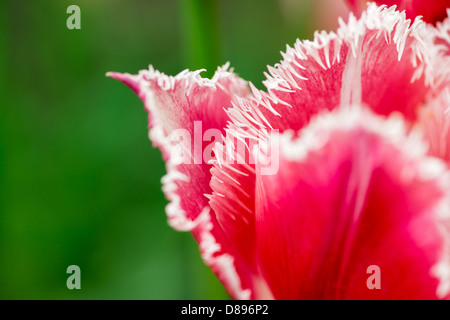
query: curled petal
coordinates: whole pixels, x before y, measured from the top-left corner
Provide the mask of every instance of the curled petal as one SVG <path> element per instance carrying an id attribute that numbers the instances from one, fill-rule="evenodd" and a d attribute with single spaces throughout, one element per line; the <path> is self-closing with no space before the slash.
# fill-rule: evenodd
<path id="1" fill-rule="evenodd" d="M 166 209 L 170 225 L 179 230 L 190 230 L 199 245 L 202 258 L 224 285 L 231 296 L 236 299 L 247 299 L 255 297 L 250 289 L 256 287 L 259 280 L 240 259 L 235 259 L 239 254 L 234 245 L 230 243 L 209 203 L 208 195 L 213 192 L 210 186 L 211 174 L 211 165 L 205 155 L 206 150 L 212 152 L 211 144 L 220 144 L 229 118 L 224 110 L 240 97 L 248 97 L 249 93 L 247 83 L 228 70 L 227 65 L 217 71 L 212 80 L 201 78 L 198 74 L 202 71 L 190 72 L 185 71 L 174 77 L 167 76 L 153 69 L 142 71 L 137 75 L 110 73 L 110 76 L 123 82 L 133 89 L 143 101 L 149 116 L 149 135 L 154 144 L 161 149 L 166 163 L 168 173 L 163 179 L 163 189 L 170 202 Z M 178 159 L 180 143 L 174 144 L 173 137 L 177 131 L 188 137 L 181 140 L 182 160 Z M 183 157 L 188 153 L 188 158 Z"/>
<path id="2" fill-rule="evenodd" d="M 239 277 L 242 289 L 249 293 L 249 299 L 272 299 L 273 297 L 259 271 L 255 253 L 256 239 L 254 219 L 255 201 L 255 163 L 248 158 L 252 156 L 247 144 L 234 138 L 231 132 L 227 130 L 227 136 L 224 144 L 217 144 L 214 149 L 216 156 L 216 160 L 212 161 L 213 166 L 211 170 L 212 178 L 210 184 L 213 193 L 208 196 L 210 200 L 209 204 L 213 211 L 217 226 L 214 234 L 219 241 L 223 252 L 233 257 L 235 269 Z M 232 297 L 236 297 L 228 284 L 224 282 L 225 286 Z M 218 274 L 219 280 L 225 272 L 222 268 Z"/>
<path id="3" fill-rule="evenodd" d="M 256 189 L 255 228 L 257 239 L 257 254 L 262 272 L 275 298 L 280 299 L 420 299 L 443 298 L 449 293 L 448 265 L 448 225 L 450 212 L 449 173 L 441 161 L 426 156 L 426 146 L 415 132 L 408 135 L 401 117 L 391 117 L 386 121 L 367 111 L 344 109 L 314 119 L 301 133 L 299 138 L 292 140 L 292 134 L 285 133 L 280 140 L 280 166 L 277 175 L 257 176 Z M 380 288 L 374 289 L 367 285 L 371 265 L 378 267 L 381 274 Z"/>

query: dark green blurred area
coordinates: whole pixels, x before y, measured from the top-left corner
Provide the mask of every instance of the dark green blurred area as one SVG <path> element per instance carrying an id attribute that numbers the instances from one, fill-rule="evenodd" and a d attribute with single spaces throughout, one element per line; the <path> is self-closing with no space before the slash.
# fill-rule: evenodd
<path id="1" fill-rule="evenodd" d="M 134 73 L 151 65 L 168 74 L 175 74 L 186 68 L 198 68 L 192 41 L 195 36 L 184 1 L 144 0 L 123 1 L 3 0 L 0 4 L 1 23 L 0 60 L 0 299 L 222 299 L 228 296 L 220 283 L 201 260 L 197 245 L 189 233 L 177 233 L 167 225 L 164 208 L 167 203 L 161 190 L 160 178 L 166 173 L 160 152 L 152 147 L 147 135 L 147 118 L 140 100 L 125 86 L 105 76 L 107 70 Z M 216 42 L 217 56 L 205 62 L 208 70 L 215 69 L 215 59 L 220 65 L 229 61 L 239 75 L 260 87 L 267 64 L 273 65 L 281 59 L 279 52 L 298 38 L 312 38 L 312 29 L 308 22 L 308 5 L 303 5 L 296 20 L 287 23 L 282 13 L 280 1 L 250 1 L 229 0 L 216 2 Z M 66 29 L 66 7 L 76 3 L 81 9 L 81 30 Z M 66 286 L 66 268 L 73 264 L 81 267 L 81 290 L 68 290 Z"/>

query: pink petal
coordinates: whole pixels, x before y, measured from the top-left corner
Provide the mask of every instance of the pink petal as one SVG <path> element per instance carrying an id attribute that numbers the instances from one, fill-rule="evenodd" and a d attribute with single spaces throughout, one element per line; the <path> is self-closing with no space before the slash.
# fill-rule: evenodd
<path id="1" fill-rule="evenodd" d="M 431 41 L 438 47 L 434 47 L 435 55 L 436 55 L 436 59 L 435 63 L 442 66 L 442 63 L 447 63 L 446 68 L 448 68 L 448 59 L 446 59 L 450 54 L 450 9 L 447 9 L 447 17 L 441 22 L 437 23 L 435 27 L 428 26 L 428 30 L 427 34 L 431 36 Z"/>
<path id="2" fill-rule="evenodd" d="M 425 137 L 429 144 L 430 149 L 429 153 L 446 161 L 450 167 L 450 92 L 447 87 L 447 90 L 442 91 L 440 95 L 427 102 L 420 111 L 419 126 L 425 131 Z"/>
<path id="3" fill-rule="evenodd" d="M 432 53 L 433 85 L 433 90 L 429 92 L 426 101 L 422 104 L 418 110 L 418 122 L 417 126 L 423 130 L 427 141 L 429 145 L 429 153 L 444 160 L 450 165 L 450 93 L 449 89 L 450 85 L 450 18 L 446 18 L 443 22 L 439 22 L 436 27 L 431 26 L 427 26 L 428 42 L 435 44 L 429 48 Z"/>
<path id="4" fill-rule="evenodd" d="M 254 165 L 247 164 L 231 163 L 221 158 L 222 161 L 215 161 L 211 171 L 212 177 L 210 185 L 213 191 L 210 197 L 210 205 L 213 210 L 218 226 L 223 233 L 221 245 L 225 252 L 234 258 L 236 271 L 240 279 L 243 288 L 250 293 L 248 298 L 255 299 L 271 299 L 273 298 L 259 272 L 255 258 L 256 239 L 254 219 L 255 201 L 255 178 Z M 221 154 L 226 155 L 223 145 L 217 145 L 215 149 L 217 155 Z M 226 283 L 225 286 L 232 297 L 236 298 Z M 227 148 L 231 145 L 237 146 L 237 143 L 228 141 Z M 218 276 L 220 280 L 220 274 L 226 271 L 222 269 Z M 227 138 L 231 138 L 228 134 Z"/>
<path id="5" fill-rule="evenodd" d="M 393 8 L 379 7 L 371 3 L 358 21 L 352 14 L 347 25 L 342 22 L 336 33 L 316 33 L 313 41 L 297 41 L 293 48 L 288 47 L 282 61 L 274 67 L 269 67 L 269 73 L 265 82 L 268 92 L 258 90 L 252 86 L 253 95 L 252 102 L 241 98 L 233 109 L 229 111 L 232 121 L 242 126 L 264 128 L 276 128 L 282 131 L 289 129 L 296 131 L 307 125 L 311 117 L 323 111 L 331 111 L 339 105 L 363 103 L 369 105 L 377 114 L 388 115 L 394 112 L 401 112 L 411 123 L 417 119 L 417 109 L 424 102 L 431 91 L 435 90 L 436 75 L 433 70 L 433 63 L 435 56 L 434 45 L 425 24 L 418 19 L 413 23 Z M 449 75 L 449 69 L 444 69 L 445 76 Z"/>
<path id="6" fill-rule="evenodd" d="M 396 5 L 399 11 L 405 10 L 406 15 L 408 19 L 413 19 L 418 16 L 422 16 L 424 21 L 431 23 L 435 23 L 443 20 L 446 16 L 446 8 L 450 8 L 450 0 L 380 0 L 374 0 L 379 6 L 384 4 L 389 6 Z M 370 0 L 348 0 L 350 6 L 354 9 L 356 13 L 360 13 L 365 7 L 365 3 Z"/>
<path id="7" fill-rule="evenodd" d="M 145 108 L 149 115 L 149 135 L 154 144 L 161 149 L 167 166 L 168 173 L 163 179 L 163 189 L 170 202 L 166 209 L 170 225 L 179 230 L 190 230 L 197 224 L 196 219 L 204 210 L 208 210 L 208 199 L 203 195 L 211 193 L 209 182 L 211 178 L 210 165 L 203 161 L 203 152 L 208 145 L 204 135 L 209 129 L 218 131 L 222 135 L 226 124 L 229 119 L 224 109 L 230 108 L 235 96 L 245 96 L 249 94 L 246 82 L 239 78 L 231 71 L 227 71 L 228 65 L 219 69 L 211 80 L 200 77 L 201 70 L 194 72 L 184 71 L 174 77 L 168 76 L 152 69 L 140 71 L 137 75 L 114 73 L 109 73 L 110 76 L 123 82 L 133 89 L 144 102 Z M 172 134 L 180 131 L 188 135 L 188 141 L 181 140 L 182 147 L 189 150 L 189 161 L 176 161 L 172 158 L 175 148 L 172 140 Z"/>
<path id="8" fill-rule="evenodd" d="M 426 148 L 415 132 L 407 136 L 404 122 L 398 117 L 391 117 L 386 121 L 363 110 L 345 109 L 320 116 L 302 131 L 298 139 L 291 141 L 291 134 L 285 134 L 280 141 L 280 166 L 277 175 L 257 176 L 255 217 L 257 252 L 261 270 L 275 298 L 284 299 L 420 299 L 442 298 L 449 294 L 448 225 L 450 214 L 449 173 L 440 161 L 425 156 Z M 381 269 L 381 289 L 371 289 L 366 286 L 368 268 L 373 264 Z"/>
<path id="9" fill-rule="evenodd" d="M 183 72 L 173 78 L 153 70 L 142 71 L 137 75 L 110 73 L 109 75 L 123 82 L 132 88 L 143 101 L 149 114 L 150 137 L 154 144 L 160 148 L 166 161 L 168 174 L 163 178 L 163 190 L 171 202 L 166 209 L 170 225 L 179 230 L 190 230 L 199 245 L 203 260 L 213 271 L 224 285 L 231 296 L 237 299 L 249 299 L 251 295 L 250 287 L 254 288 L 259 281 L 248 269 L 247 265 L 236 259 L 237 249 L 228 243 L 227 235 L 223 231 L 208 203 L 207 195 L 213 193 L 209 183 L 211 179 L 210 166 L 203 157 L 201 164 L 195 164 L 195 149 L 190 156 L 191 164 L 175 162 L 172 158 L 174 147 L 170 142 L 171 134 L 178 129 L 185 129 L 191 136 L 190 146 L 199 145 L 196 137 L 200 135 L 204 138 L 208 130 L 219 130 L 219 134 L 224 134 L 226 124 L 229 119 L 224 110 L 231 107 L 231 103 L 239 97 L 246 97 L 249 93 L 247 84 L 225 67 L 217 70 L 212 80 L 205 79 L 198 76 L 201 71 L 191 72 Z M 208 146 L 203 140 L 200 144 L 202 154 Z M 196 122 L 201 120 L 201 130 L 196 131 Z M 211 143 L 221 143 L 220 139 Z"/>

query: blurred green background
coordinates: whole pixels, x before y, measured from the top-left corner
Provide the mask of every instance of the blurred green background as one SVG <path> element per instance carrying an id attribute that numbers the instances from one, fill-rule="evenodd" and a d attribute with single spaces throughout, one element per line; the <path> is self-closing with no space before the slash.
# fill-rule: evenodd
<path id="1" fill-rule="evenodd" d="M 165 171 L 160 152 L 152 147 L 147 137 L 147 118 L 141 102 L 133 92 L 118 82 L 104 76 L 107 71 L 135 73 L 151 64 L 158 70 L 174 75 L 184 69 L 208 68 L 208 76 L 220 65 L 229 61 L 239 75 L 260 87 L 267 64 L 273 65 L 281 59 L 279 52 L 298 38 L 311 40 L 314 29 L 326 29 L 336 26 L 333 9 L 328 6 L 328 14 L 317 15 L 325 1 L 287 0 L 234 0 L 212 1 L 202 7 L 202 1 L 164 0 L 87 0 L 83 1 L 47 0 L 1 0 L 0 5 L 1 33 L 0 44 L 0 299 L 227 299 L 228 295 L 219 282 L 201 260 L 197 246 L 190 234 L 176 232 L 167 225 L 164 208 L 167 203 L 162 193 L 160 180 Z M 66 268 L 73 263 L 81 268 L 81 290 L 68 290 L 66 286 Z M 81 30 L 70 30 L 66 28 L 67 6 L 75 4 L 81 8 Z"/>

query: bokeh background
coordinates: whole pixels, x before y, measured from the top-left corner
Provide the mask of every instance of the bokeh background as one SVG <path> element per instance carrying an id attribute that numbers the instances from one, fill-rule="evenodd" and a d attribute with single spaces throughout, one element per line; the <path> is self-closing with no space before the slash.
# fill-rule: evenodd
<path id="1" fill-rule="evenodd" d="M 311 39 L 315 29 L 333 30 L 337 25 L 337 16 L 347 14 L 343 0 L 97 0 L 72 1 L 59 0 L 0 0 L 0 299 L 229 299 L 223 287 L 201 260 L 197 245 L 189 233 L 177 233 L 167 225 L 164 208 L 167 203 L 162 193 L 160 179 L 166 173 L 160 152 L 152 147 L 147 137 L 147 118 L 140 100 L 125 86 L 104 76 L 107 71 L 135 73 L 151 64 L 158 70 L 173 75 L 185 69 L 207 68 L 206 76 L 211 76 L 216 67 L 229 61 L 237 73 L 260 88 L 266 66 L 279 62 L 287 44 L 293 44 L 296 38 Z M 66 8 L 73 3 L 81 7 L 81 30 L 68 30 Z M 66 268 L 73 263 L 81 268 L 81 290 L 68 290 Z"/>

